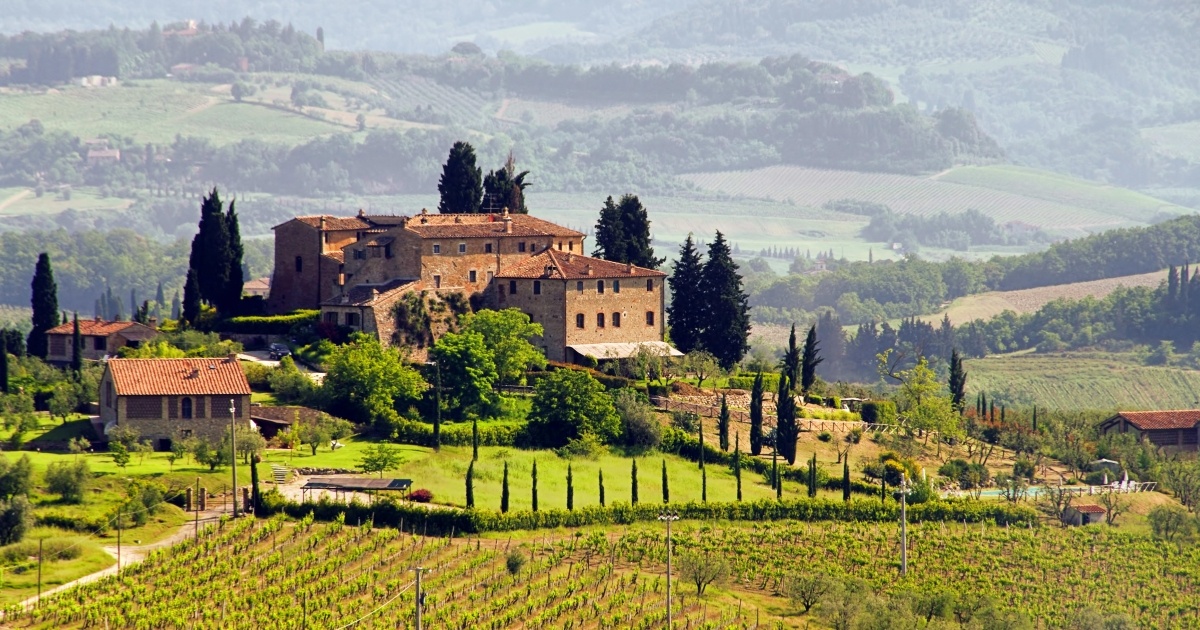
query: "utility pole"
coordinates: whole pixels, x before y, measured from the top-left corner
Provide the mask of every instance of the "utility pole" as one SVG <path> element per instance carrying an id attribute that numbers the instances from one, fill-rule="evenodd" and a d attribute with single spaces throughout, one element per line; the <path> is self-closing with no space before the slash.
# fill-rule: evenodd
<path id="1" fill-rule="evenodd" d="M 422 574 L 426 569 L 418 566 L 413 569 L 416 573 L 416 591 L 415 602 L 416 624 L 416 630 L 422 630 L 422 615 L 424 603 L 424 594 L 422 590 Z"/>
<path id="2" fill-rule="evenodd" d="M 42 589 L 42 572 L 43 550 L 43 543 L 44 539 L 39 538 L 38 565 L 37 579 L 38 581 L 36 607 L 40 609 L 40 601 Z"/>
<path id="3" fill-rule="evenodd" d="M 238 492 L 236 468 L 236 461 L 237 457 L 236 446 L 236 428 L 235 424 L 236 418 L 236 410 L 235 399 L 230 398 L 230 407 L 231 421 L 230 425 L 231 435 L 231 454 L 233 506 L 233 517 L 235 521 L 238 516 L 238 509 L 237 505 L 238 501 Z"/>
<path id="4" fill-rule="evenodd" d="M 200 478 L 198 475 L 196 482 L 196 488 L 195 499 L 192 506 L 195 510 L 194 521 L 194 537 L 198 542 L 198 519 L 200 508 L 200 503 L 199 494 L 201 490 L 200 485 Z"/>
<path id="5" fill-rule="evenodd" d="M 120 576 L 121 564 L 121 541 L 122 519 L 122 507 L 118 505 L 117 532 L 117 575 Z"/>
<path id="6" fill-rule="evenodd" d="M 679 519 L 678 514 L 673 512 L 663 512 L 658 516 L 658 520 L 666 522 L 667 544 L 667 563 L 666 586 L 667 628 L 667 630 L 672 630 L 673 626 L 673 616 L 671 604 L 671 584 L 672 550 L 671 523 Z"/>
<path id="7" fill-rule="evenodd" d="M 910 491 L 906 474 L 902 473 L 900 492 L 901 509 L 900 514 L 901 552 L 901 576 L 906 576 L 907 572 L 907 536 L 906 499 L 907 495 Z"/>

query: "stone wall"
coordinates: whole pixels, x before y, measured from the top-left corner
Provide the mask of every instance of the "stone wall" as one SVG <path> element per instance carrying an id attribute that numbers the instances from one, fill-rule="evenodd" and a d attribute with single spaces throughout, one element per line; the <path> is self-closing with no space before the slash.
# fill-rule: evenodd
<path id="1" fill-rule="evenodd" d="M 319 280 L 317 276 L 317 258 L 319 254 L 319 231 L 297 219 L 275 227 L 275 257 L 270 294 L 268 300 L 268 310 L 273 313 L 284 313 L 303 308 L 315 308 L 319 302 L 317 288 Z M 296 272 L 296 259 L 301 260 L 301 270 Z"/>
<path id="2" fill-rule="evenodd" d="M 533 322 L 543 325 L 544 333 L 542 337 L 530 340 L 533 345 L 542 348 L 549 360 L 556 361 L 564 361 L 567 327 L 565 320 L 565 305 L 567 286 L 567 281 L 555 279 L 498 279 L 495 294 L 498 308 L 516 308 L 528 314 Z"/>
<path id="3" fill-rule="evenodd" d="M 664 334 L 664 296 L 663 289 L 664 277 L 611 279 L 595 278 L 568 281 L 568 289 L 566 293 L 566 345 L 606 343 L 623 343 L 653 341 L 662 341 Z M 598 314 L 604 314 L 604 327 L 598 326 Z M 583 314 L 583 327 L 577 326 L 577 316 Z M 614 314 L 620 314 L 620 326 L 615 325 Z M 599 293 L 598 282 L 604 282 L 604 293 Z M 615 290 L 614 282 L 620 282 L 619 292 Z M 652 323 L 648 323 L 647 313 L 652 313 Z M 647 282 L 652 283 L 647 291 Z M 579 285 L 582 281 L 582 291 Z"/>
<path id="4" fill-rule="evenodd" d="M 130 411 L 137 408 L 146 404 L 146 400 L 152 397 L 110 396 L 106 393 L 111 386 L 110 376 L 106 373 L 100 385 L 101 398 L 100 417 L 105 424 L 115 421 L 117 425 L 137 428 L 141 439 L 150 440 L 155 449 L 162 449 L 167 445 L 162 440 L 170 440 L 177 435 L 186 436 L 188 430 L 194 436 L 217 441 L 227 434 L 230 420 L 229 398 L 235 399 L 237 419 L 248 424 L 250 419 L 250 397 L 245 395 L 231 396 L 191 396 L 193 403 L 193 419 L 179 418 L 183 396 L 155 396 L 161 414 L 156 418 L 130 418 Z"/>

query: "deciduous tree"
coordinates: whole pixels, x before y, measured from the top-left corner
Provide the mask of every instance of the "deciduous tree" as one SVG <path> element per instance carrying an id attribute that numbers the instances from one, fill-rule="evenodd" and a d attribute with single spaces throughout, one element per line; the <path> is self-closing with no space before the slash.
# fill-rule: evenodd
<path id="1" fill-rule="evenodd" d="M 384 472 L 394 469 L 400 464 L 401 460 L 399 449 L 395 445 L 378 442 L 365 447 L 358 468 L 367 474 L 376 473 L 382 478 Z"/>
<path id="2" fill-rule="evenodd" d="M 493 353 L 486 347 L 483 334 L 467 330 L 460 333 L 447 333 L 437 340 L 430 354 L 432 360 L 437 362 L 447 407 L 453 416 L 461 418 L 468 414 L 480 414 L 491 410 L 497 402 L 494 387 L 498 377 Z"/>
<path id="3" fill-rule="evenodd" d="M 490 350 L 499 382 L 506 384 L 519 384 L 523 382 L 525 373 L 531 369 L 543 369 L 546 364 L 545 355 L 531 343 L 530 339 L 544 334 L 542 325 L 532 322 L 529 316 L 515 307 L 498 311 L 485 309 L 464 316 L 462 323 L 464 331 L 475 332 L 482 335 L 485 346 Z"/>
<path id="4" fill-rule="evenodd" d="M 529 417 L 529 433 L 542 446 L 561 447 L 570 440 L 590 434 L 605 442 L 610 442 L 620 435 L 621 422 L 610 397 L 599 382 L 586 372 L 565 369 L 552 372 L 537 383 Z"/>
<path id="5" fill-rule="evenodd" d="M 322 386 L 322 392 L 330 404 L 330 411 L 359 422 L 381 421 L 393 416 L 396 401 L 415 400 L 427 386 L 417 371 L 406 364 L 399 350 L 394 348 L 384 348 L 375 337 L 359 334 L 348 344 L 338 347 L 328 361 L 329 369 Z"/>

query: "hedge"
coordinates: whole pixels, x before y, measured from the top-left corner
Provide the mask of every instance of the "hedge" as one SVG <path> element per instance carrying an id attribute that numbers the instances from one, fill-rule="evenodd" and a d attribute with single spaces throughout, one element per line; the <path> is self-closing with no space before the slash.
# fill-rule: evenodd
<path id="1" fill-rule="evenodd" d="M 728 377 L 728 389 L 752 390 L 754 381 L 757 375 L 752 374 L 750 375 L 743 374 L 735 376 Z M 763 379 L 764 391 L 773 392 L 777 392 L 780 375 L 773 373 L 763 373 Z"/>
<path id="2" fill-rule="evenodd" d="M 484 446 L 501 446 L 510 447 L 519 444 L 525 434 L 526 422 L 487 422 L 479 424 L 479 445 Z M 400 419 L 392 423 L 393 439 L 402 443 L 433 447 L 433 428 L 431 424 L 405 419 Z M 441 429 L 441 444 L 451 446 L 468 446 L 472 444 L 472 425 L 468 422 L 459 422 L 451 423 L 443 422 Z"/>
<path id="3" fill-rule="evenodd" d="M 897 417 L 896 405 L 890 401 L 872 401 L 862 403 L 861 417 L 864 422 L 875 424 L 877 423 L 890 424 L 895 422 Z"/>
<path id="4" fill-rule="evenodd" d="M 539 511 L 522 510 L 502 513 L 497 510 L 441 508 L 382 500 L 369 505 L 355 501 L 345 504 L 325 500 L 300 503 L 288 501 L 275 491 L 264 496 L 264 508 L 267 513 L 283 512 L 294 518 L 301 518 L 311 513 L 317 520 L 330 521 L 343 514 L 347 523 L 372 521 L 377 526 L 395 527 L 412 533 L 436 536 L 548 528 L 605 525 L 622 525 L 656 520 L 665 508 L 685 519 L 743 521 L 796 520 L 801 521 L 896 522 L 899 517 L 899 504 L 866 499 L 838 500 L 804 498 L 779 501 L 767 499 L 750 502 L 696 502 L 664 504 L 653 502 L 632 504 L 620 502 L 607 506 L 588 506 L 575 510 L 554 509 Z M 1026 506 L 968 500 L 941 500 L 908 506 L 908 522 L 937 521 L 1029 526 L 1038 523 L 1038 512 Z"/>
<path id="5" fill-rule="evenodd" d="M 319 321 L 320 310 L 298 310 L 288 314 L 268 316 L 243 316 L 228 318 L 216 326 L 221 332 L 240 334 L 275 335 L 285 335 L 290 333 L 295 326 L 314 325 Z"/>

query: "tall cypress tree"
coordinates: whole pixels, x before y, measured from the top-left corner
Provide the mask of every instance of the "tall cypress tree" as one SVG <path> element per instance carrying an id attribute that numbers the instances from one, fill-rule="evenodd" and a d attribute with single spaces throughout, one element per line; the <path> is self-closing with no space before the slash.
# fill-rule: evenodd
<path id="1" fill-rule="evenodd" d="M 729 407 L 728 407 L 726 395 L 722 394 L 721 401 L 720 412 L 718 418 L 718 430 L 719 446 L 723 452 L 729 451 L 729 433 L 731 420 Z"/>
<path id="2" fill-rule="evenodd" d="M 229 227 L 218 191 L 215 187 L 202 201 L 201 214 L 198 231 L 192 241 L 188 267 L 196 271 L 199 293 L 202 300 L 220 309 L 226 305 L 226 293 L 229 282 L 230 261 L 232 254 Z"/>
<path id="3" fill-rule="evenodd" d="M 605 490 L 603 474 L 603 470 L 601 468 L 598 472 L 599 502 L 601 507 L 606 506 Z"/>
<path id="4" fill-rule="evenodd" d="M 670 498 L 668 476 L 665 458 L 662 462 L 661 478 L 662 492 L 662 499 L 664 504 L 669 503 Z"/>
<path id="5" fill-rule="evenodd" d="M 569 511 L 573 511 L 574 503 L 573 471 L 570 463 L 568 463 L 568 468 L 566 478 L 566 506 Z"/>
<path id="6" fill-rule="evenodd" d="M 1179 284 L 1179 272 L 1175 265 L 1169 265 L 1168 279 L 1167 302 L 1167 307 L 1173 309 L 1177 308 Z"/>
<path id="7" fill-rule="evenodd" d="M 816 326 L 814 324 L 810 329 L 807 334 L 801 362 L 801 385 L 802 391 L 806 394 L 811 390 L 816 378 L 816 368 L 824 359 L 820 355 Z"/>
<path id="8" fill-rule="evenodd" d="M 474 460 L 469 465 L 466 475 L 466 508 L 473 508 L 475 504 L 474 497 L 473 483 L 474 469 Z"/>
<path id="9" fill-rule="evenodd" d="M 156 316 L 158 316 L 161 324 L 161 308 L 166 305 L 164 292 L 162 282 L 158 282 L 155 298 L 155 302 L 158 307 L 156 310 Z"/>
<path id="10" fill-rule="evenodd" d="M 245 279 L 243 269 L 244 248 L 241 239 L 238 218 L 235 208 L 236 201 L 231 201 L 225 217 L 225 222 L 228 239 L 228 252 L 226 280 L 218 308 L 224 315 L 237 314 L 242 297 Z"/>
<path id="11" fill-rule="evenodd" d="M 687 353 L 700 348 L 705 318 L 703 313 L 701 293 L 701 282 L 703 271 L 703 261 L 690 233 L 680 250 L 679 258 L 672 265 L 672 273 L 669 279 L 672 299 L 666 310 L 670 327 L 670 338 L 678 350 Z"/>
<path id="12" fill-rule="evenodd" d="M 82 372 L 83 360 L 83 345 L 78 313 L 75 313 L 73 319 L 72 350 L 71 369 L 77 379 Z"/>
<path id="13" fill-rule="evenodd" d="M 736 483 L 736 499 L 738 502 L 742 501 L 742 487 L 741 466 L 740 443 L 740 435 L 735 435 L 735 447 L 733 467 L 733 471 Z"/>
<path id="14" fill-rule="evenodd" d="M 61 323 L 57 295 L 57 288 L 49 255 L 43 252 L 39 255 L 31 285 L 32 327 L 27 340 L 27 353 L 32 356 L 45 359 L 48 351 L 47 331 Z"/>
<path id="15" fill-rule="evenodd" d="M 965 398 L 965 388 L 967 380 L 967 374 L 963 368 L 961 357 L 957 349 L 953 349 L 951 357 L 949 380 L 949 389 L 951 393 L 953 408 L 961 414 L 964 408 Z"/>
<path id="16" fill-rule="evenodd" d="M 817 458 L 815 452 L 810 460 L 809 469 L 808 497 L 815 498 L 817 495 L 818 486 L 817 463 Z"/>
<path id="17" fill-rule="evenodd" d="M 787 348 L 780 362 L 781 372 L 787 375 L 792 384 L 800 382 L 801 374 L 802 355 L 803 351 L 799 346 L 796 335 L 796 325 L 793 323 L 790 330 L 789 340 Z"/>
<path id="18" fill-rule="evenodd" d="M 752 456 L 757 456 L 761 454 L 763 443 L 763 404 L 764 390 L 763 375 L 761 370 L 756 376 L 752 386 L 750 404 L 750 451 Z"/>
<path id="19" fill-rule="evenodd" d="M 702 476 L 702 502 L 707 502 L 707 472 L 706 468 L 701 470 Z"/>
<path id="20" fill-rule="evenodd" d="M 510 498 L 509 477 L 509 469 L 507 461 L 504 462 L 502 481 L 501 498 L 500 509 L 502 513 L 507 513 L 509 509 Z"/>
<path id="21" fill-rule="evenodd" d="M 786 375 L 781 375 L 777 401 L 776 450 L 786 459 L 789 464 L 794 464 L 796 456 L 796 442 L 798 438 L 799 430 L 796 421 L 796 405 L 792 388 Z"/>
<path id="22" fill-rule="evenodd" d="M 626 256 L 627 244 L 620 210 L 614 201 L 612 196 L 608 196 L 601 209 L 595 228 L 594 235 L 595 245 L 592 255 L 607 260 L 618 262 L 626 262 Z"/>
<path id="23" fill-rule="evenodd" d="M 171 319 L 177 321 L 181 319 L 182 314 L 181 293 L 177 290 L 173 294 L 171 305 Z"/>
<path id="24" fill-rule="evenodd" d="M 850 470 L 848 462 L 850 458 L 847 456 L 844 461 L 842 485 L 843 500 L 848 502 L 850 500 L 851 488 Z"/>
<path id="25" fill-rule="evenodd" d="M 479 437 L 478 418 L 473 416 L 472 423 L 472 461 L 478 461 Z"/>
<path id="26" fill-rule="evenodd" d="M 538 511 L 538 489 L 537 484 L 538 480 L 537 471 L 537 463 L 535 459 L 532 466 L 531 478 L 532 482 L 531 498 L 532 502 L 532 511 Z"/>
<path id="27" fill-rule="evenodd" d="M 0 393 L 9 394 L 9 354 L 6 342 L 0 345 Z"/>
<path id="28" fill-rule="evenodd" d="M 631 503 L 635 506 L 638 502 L 638 473 L 636 459 L 633 459 L 631 469 Z"/>
<path id="29" fill-rule="evenodd" d="M 728 370 L 741 360 L 749 348 L 748 339 L 750 326 L 748 297 L 742 287 L 742 278 L 737 272 L 738 268 L 732 259 L 730 248 L 721 232 L 717 230 L 715 239 L 709 246 L 701 277 L 700 292 L 703 320 L 701 346 L 716 357 L 723 368 Z"/>
<path id="30" fill-rule="evenodd" d="M 189 268 L 184 288 L 184 297 L 181 315 L 181 320 L 190 325 L 194 325 L 198 319 L 201 311 L 201 294 L 199 286 L 198 274 L 194 268 Z"/>
<path id="31" fill-rule="evenodd" d="M 438 209 L 442 213 L 479 213 L 483 196 L 482 181 L 482 169 L 477 167 L 474 148 L 468 142 L 458 141 L 452 146 L 439 181 L 438 190 L 440 197 Z"/>

